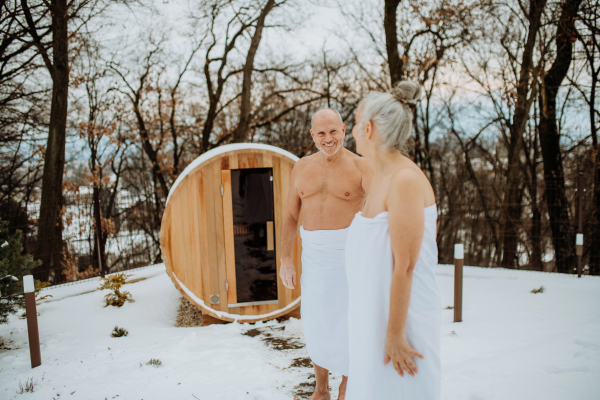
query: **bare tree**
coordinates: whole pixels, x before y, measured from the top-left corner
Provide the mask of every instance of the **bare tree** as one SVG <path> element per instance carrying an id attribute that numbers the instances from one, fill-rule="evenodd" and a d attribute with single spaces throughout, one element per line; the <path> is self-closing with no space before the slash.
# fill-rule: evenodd
<path id="1" fill-rule="evenodd" d="M 254 61 L 262 36 L 262 32 L 265 26 L 265 19 L 275 5 L 279 6 L 283 3 L 276 4 L 274 0 L 268 0 L 262 9 L 258 18 L 256 24 L 249 48 L 246 57 L 246 61 L 243 67 L 243 80 L 241 96 L 240 115 L 238 124 L 233 134 L 233 142 L 240 142 L 246 141 L 247 137 L 247 133 L 250 121 L 251 105 L 252 75 L 254 68 Z"/>
<path id="2" fill-rule="evenodd" d="M 21 0 L 20 5 L 24 19 L 22 23 L 28 35 L 27 43 L 38 52 L 49 75 L 52 83 L 51 107 L 47 141 L 44 157 L 40 218 L 38 228 L 38 245 L 37 254 L 43 262 L 42 267 L 38 271 L 39 279 L 46 281 L 50 278 L 49 271 L 61 267 L 63 260 L 62 220 L 61 215 L 63 211 L 63 177 L 65 162 L 65 153 L 69 84 L 69 42 L 75 32 L 76 33 L 92 19 L 102 13 L 110 2 L 109 0 L 82 0 L 78 1 L 56 0 L 49 2 L 37 2 L 30 4 L 29 0 Z M 70 39 L 69 24 L 73 24 Z"/>
<path id="3" fill-rule="evenodd" d="M 402 0 L 385 0 L 384 7 L 384 21 L 383 21 L 386 40 L 387 59 L 390 75 L 390 83 L 393 86 L 404 78 L 404 61 L 400 57 L 398 49 L 398 45 L 396 15 L 398 6 Z"/>
<path id="4" fill-rule="evenodd" d="M 555 44 L 556 48 L 556 56 L 550 68 L 541 78 L 542 84 L 540 88 L 540 118 L 539 137 L 544 163 L 544 178 L 546 186 L 545 195 L 553 238 L 555 252 L 556 266 L 558 272 L 567 273 L 572 272 L 574 266 L 573 241 L 572 229 L 570 225 L 569 210 L 566 194 L 562 157 L 560 146 L 560 135 L 557 123 L 556 98 L 560 87 L 570 68 L 572 57 L 572 44 L 576 39 L 574 23 L 581 0 L 567 0 L 561 4 L 562 10 L 557 24 Z"/>
<path id="5" fill-rule="evenodd" d="M 583 47 L 582 52 L 589 68 L 590 85 L 588 94 L 577 81 L 570 81 L 572 85 L 580 91 L 588 106 L 590 125 L 590 134 L 592 141 L 593 188 L 593 192 L 590 237 L 588 241 L 590 252 L 590 273 L 596 275 L 600 274 L 600 145 L 598 141 L 598 128 L 597 123 L 600 112 L 596 104 L 598 82 L 600 77 L 600 25 L 600 7 L 596 1 L 585 0 L 581 3 L 577 19 L 575 20 L 576 26 L 575 32 Z"/>
<path id="6" fill-rule="evenodd" d="M 40 215 L 38 230 L 38 246 L 37 253 L 43 264 L 39 274 L 39 279 L 49 281 L 49 271 L 53 268 L 61 268 L 63 262 L 62 249 L 63 248 L 61 211 L 63 202 L 62 197 L 63 176 L 64 170 L 69 81 L 68 38 L 68 24 L 70 16 L 67 0 L 52 0 L 47 7 L 41 6 L 30 7 L 27 0 L 21 0 L 21 4 L 27 25 L 27 32 L 33 45 L 37 49 L 41 56 L 52 80 L 52 96 L 49 131 L 46 148 L 42 184 L 42 189 Z M 43 41 L 49 29 L 52 33 L 51 44 Z M 51 19 L 51 26 L 46 25 L 48 15 Z"/>

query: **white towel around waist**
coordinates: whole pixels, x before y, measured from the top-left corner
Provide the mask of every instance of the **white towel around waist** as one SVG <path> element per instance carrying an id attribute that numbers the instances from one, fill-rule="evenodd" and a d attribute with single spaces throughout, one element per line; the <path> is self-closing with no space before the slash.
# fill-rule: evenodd
<path id="1" fill-rule="evenodd" d="M 345 249 L 346 239 L 349 229 L 308 231 L 300 226 L 300 232 L 302 240 L 302 274 L 301 278 L 302 294 L 302 300 L 301 313 L 304 332 L 308 353 L 314 363 L 333 372 L 348 375 L 348 334 L 347 329 L 348 290 L 345 267 Z"/>

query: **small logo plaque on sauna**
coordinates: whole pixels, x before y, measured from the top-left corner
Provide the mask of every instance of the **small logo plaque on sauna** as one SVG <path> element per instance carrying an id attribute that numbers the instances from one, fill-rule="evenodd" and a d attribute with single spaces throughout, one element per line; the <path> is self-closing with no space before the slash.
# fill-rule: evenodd
<path id="1" fill-rule="evenodd" d="M 167 271 L 175 285 L 189 301 L 201 310 L 207 321 L 212 317 L 224 321 L 250 322 L 271 319 L 287 315 L 299 317 L 300 284 L 293 290 L 285 288 L 278 277 L 280 264 L 280 232 L 292 167 L 298 158 L 286 151 L 273 146 L 258 144 L 232 144 L 213 149 L 193 161 L 178 178 L 169 193 L 161 227 L 161 248 Z M 292 257 L 299 277 L 301 272 L 301 241 L 298 233 Z"/>

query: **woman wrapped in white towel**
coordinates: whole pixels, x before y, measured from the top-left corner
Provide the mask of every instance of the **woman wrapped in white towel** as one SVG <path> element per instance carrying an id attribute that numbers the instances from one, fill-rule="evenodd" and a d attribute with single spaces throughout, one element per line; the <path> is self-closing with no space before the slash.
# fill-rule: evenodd
<path id="1" fill-rule="evenodd" d="M 406 154 L 411 136 L 413 115 L 410 106 L 416 103 L 421 94 L 421 86 L 411 82 L 401 82 L 389 93 L 372 92 L 359 104 L 353 134 L 358 152 L 370 162 L 375 171 L 363 211 L 356 214 L 348 232 L 345 262 L 349 294 L 349 374 L 346 400 L 379 399 L 427 400 L 440 399 L 440 357 L 441 303 L 434 272 L 437 263 L 436 222 L 437 215 L 434 192 L 424 173 Z"/>

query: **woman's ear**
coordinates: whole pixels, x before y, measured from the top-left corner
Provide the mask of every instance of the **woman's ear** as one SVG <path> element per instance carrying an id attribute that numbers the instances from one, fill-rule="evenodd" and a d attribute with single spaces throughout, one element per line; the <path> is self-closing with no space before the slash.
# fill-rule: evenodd
<path id="1" fill-rule="evenodd" d="M 370 140 L 372 138 L 373 132 L 373 125 L 371 121 L 367 121 L 366 125 L 365 126 L 365 137 Z"/>

